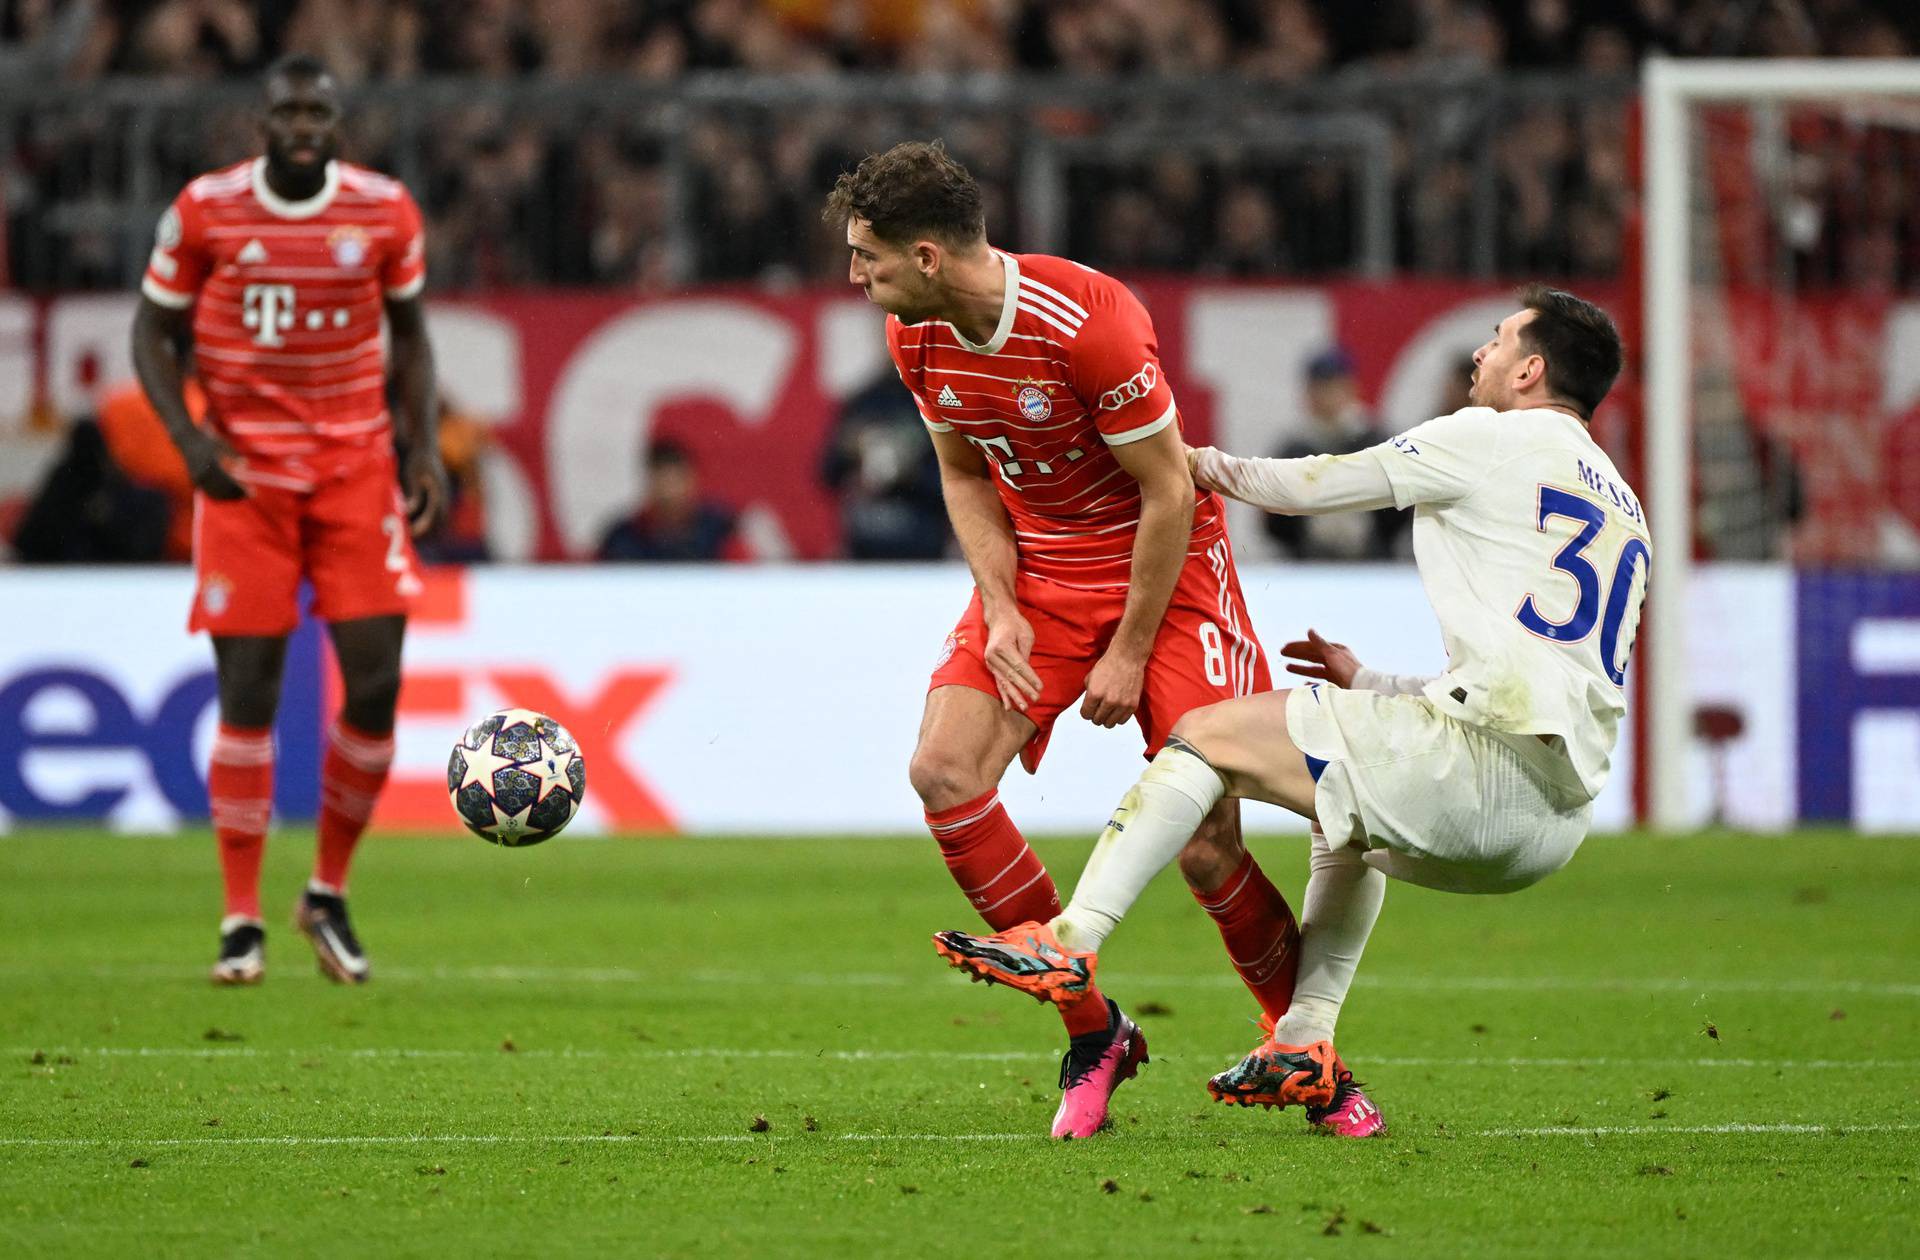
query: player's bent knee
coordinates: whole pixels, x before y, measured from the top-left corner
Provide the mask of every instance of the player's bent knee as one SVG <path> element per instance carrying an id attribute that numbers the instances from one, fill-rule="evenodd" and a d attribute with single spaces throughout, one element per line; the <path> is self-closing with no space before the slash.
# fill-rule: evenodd
<path id="1" fill-rule="evenodd" d="M 909 765 L 908 776 L 911 785 L 927 809 L 935 811 L 949 809 L 974 799 L 988 791 L 992 785 L 970 759 L 949 749 L 924 744 L 915 751 Z"/>
<path id="2" fill-rule="evenodd" d="M 1228 702 L 1221 702 L 1189 711 L 1176 721 L 1171 733 L 1209 758 L 1208 747 L 1210 743 L 1217 746 L 1228 738 L 1231 727 L 1231 714 L 1224 712 Z"/>

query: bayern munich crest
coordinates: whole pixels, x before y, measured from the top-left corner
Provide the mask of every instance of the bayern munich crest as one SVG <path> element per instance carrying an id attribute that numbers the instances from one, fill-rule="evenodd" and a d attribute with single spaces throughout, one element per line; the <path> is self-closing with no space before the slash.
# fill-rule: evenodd
<path id="1" fill-rule="evenodd" d="M 357 267 L 365 261 L 370 249 L 370 238 L 366 232 L 358 227 L 346 226 L 338 229 L 329 235 L 327 242 L 336 265 L 345 268 Z"/>
<path id="2" fill-rule="evenodd" d="M 1021 389 L 1016 396 L 1016 404 L 1023 418 L 1032 423 L 1039 423 L 1049 418 L 1052 411 L 1052 401 L 1040 387 L 1030 385 Z"/>

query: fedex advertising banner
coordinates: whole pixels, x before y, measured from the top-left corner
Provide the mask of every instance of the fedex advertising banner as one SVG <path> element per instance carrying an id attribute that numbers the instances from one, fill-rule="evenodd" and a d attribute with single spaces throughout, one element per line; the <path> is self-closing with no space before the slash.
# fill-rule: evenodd
<path id="1" fill-rule="evenodd" d="M 375 825 L 391 829 L 456 831 L 443 780 L 453 740 L 476 717 L 510 703 L 548 711 L 577 734 L 588 762 L 589 799 L 574 829 L 587 832 L 915 833 L 922 817 L 905 775 L 928 675 L 971 587 L 959 565 L 627 567 L 437 570 L 409 635 L 394 775 Z M 1785 827 L 1801 814 L 1889 828 L 1920 827 L 1920 579 L 1797 581 L 1785 569 L 1705 567 L 1693 592 L 1694 706 L 1727 715 L 1694 751 L 1695 818 L 1757 828 Z M 191 577 L 183 570 L 0 571 L 0 596 L 18 615 L 0 641 L 0 826 L 78 820 L 133 831 L 165 831 L 206 816 L 204 772 L 213 730 L 215 693 L 208 645 L 183 631 Z M 1396 672 L 1435 672 L 1442 665 L 1437 628 L 1411 566 L 1251 566 L 1242 571 L 1252 620 L 1271 649 L 1311 626 L 1352 645 L 1365 661 Z M 1017 819 L 1038 832 L 1094 829 L 1142 766 L 1136 729 L 1100 730 L 1066 715 L 1036 777 L 1010 772 L 1004 790 Z M 277 735 L 276 807 L 287 820 L 313 815 L 322 728 L 339 695 L 324 637 L 309 623 L 294 637 Z M 1634 765 L 1624 738 L 1595 825 L 1628 826 Z M 1250 828 L 1296 830 L 1281 811 L 1249 806 Z"/>

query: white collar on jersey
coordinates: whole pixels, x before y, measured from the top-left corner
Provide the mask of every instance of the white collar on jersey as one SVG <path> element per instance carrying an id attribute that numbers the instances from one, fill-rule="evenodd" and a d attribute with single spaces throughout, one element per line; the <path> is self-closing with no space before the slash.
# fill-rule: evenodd
<path id="1" fill-rule="evenodd" d="M 290 201 L 275 194 L 268 185 L 266 177 L 266 158 L 255 159 L 251 169 L 251 186 L 256 199 L 271 213 L 283 219 L 307 219 L 319 215 L 328 208 L 339 190 L 341 179 L 338 161 L 328 161 L 322 189 L 312 197 L 299 201 Z"/>
<path id="2" fill-rule="evenodd" d="M 1005 286 L 1001 316 L 998 326 L 988 342 L 977 345 L 969 341 L 956 326 L 949 325 L 956 339 L 964 349 L 974 353 L 993 354 L 1002 349 L 1011 332 L 1015 319 L 1020 289 L 1020 273 L 1017 260 L 1010 254 L 995 250 L 1003 264 Z"/>

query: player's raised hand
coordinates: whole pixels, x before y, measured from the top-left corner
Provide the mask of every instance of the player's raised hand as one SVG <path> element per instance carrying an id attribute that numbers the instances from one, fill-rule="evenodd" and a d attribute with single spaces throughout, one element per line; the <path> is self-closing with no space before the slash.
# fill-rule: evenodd
<path id="1" fill-rule="evenodd" d="M 230 473 L 227 464 L 237 458 L 231 447 L 215 434 L 196 426 L 180 440 L 180 449 L 192 484 L 209 498 L 222 501 L 233 501 L 247 497 L 247 489 Z"/>
<path id="2" fill-rule="evenodd" d="M 1346 645 L 1327 640 L 1310 628 L 1307 639 L 1287 643 L 1281 649 L 1283 656 L 1289 659 L 1288 672 L 1301 676 L 1327 682 L 1342 688 L 1349 688 L 1361 663 Z"/>
<path id="3" fill-rule="evenodd" d="M 1088 676 L 1081 712 L 1086 719 L 1101 727 L 1114 727 L 1128 720 L 1137 709 L 1144 681 L 1145 659 L 1116 648 L 1109 648 Z"/>
<path id="4" fill-rule="evenodd" d="M 995 679 L 1004 708 L 1023 712 L 1041 695 L 1041 682 L 1029 661 L 1035 638 L 1031 624 L 1017 612 L 1009 611 L 987 619 L 988 634 L 984 658 Z"/>
<path id="5" fill-rule="evenodd" d="M 445 515 L 450 497 L 448 477 L 438 451 L 429 447 L 410 452 L 402 473 L 407 492 L 407 508 L 412 536 L 419 537 L 425 535 L 438 525 Z"/>

